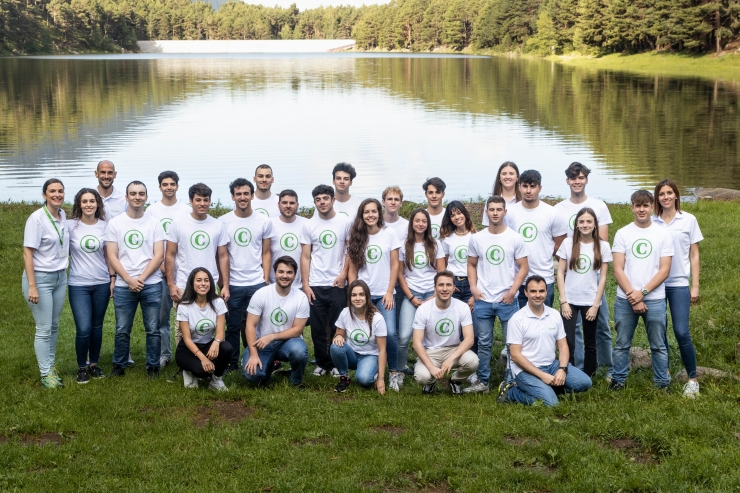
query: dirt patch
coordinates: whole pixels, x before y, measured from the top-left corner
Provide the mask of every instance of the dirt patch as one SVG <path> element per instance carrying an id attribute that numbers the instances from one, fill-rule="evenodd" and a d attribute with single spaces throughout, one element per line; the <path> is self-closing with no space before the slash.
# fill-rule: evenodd
<path id="1" fill-rule="evenodd" d="M 539 439 L 531 437 L 526 437 L 508 436 L 503 438 L 504 442 L 514 446 L 520 447 L 526 445 L 539 444 Z"/>
<path id="2" fill-rule="evenodd" d="M 389 433 L 393 436 L 397 436 L 406 431 L 401 427 L 390 425 L 385 425 L 383 426 L 378 426 L 370 428 L 377 433 L 385 432 Z"/>
<path id="3" fill-rule="evenodd" d="M 331 397 L 331 400 L 335 403 L 339 403 L 348 401 L 353 399 L 354 397 L 353 395 L 344 393 L 334 393 L 336 394 Z"/>
<path id="4" fill-rule="evenodd" d="M 546 475 L 550 475 L 556 473 L 556 468 L 543 463 L 537 459 L 527 460 L 518 459 L 511 463 L 513 467 L 520 470 L 527 470 L 537 472 Z"/>
<path id="5" fill-rule="evenodd" d="M 61 434 L 57 433 L 45 433 L 37 435 L 20 435 L 19 441 L 22 445 L 29 446 L 36 446 L 53 445 L 57 446 L 61 444 L 64 438 Z"/>
<path id="6" fill-rule="evenodd" d="M 311 446 L 315 445 L 322 446 L 326 446 L 330 444 L 331 440 L 326 436 L 321 436 L 317 437 L 307 437 L 292 443 L 294 447 L 305 445 Z"/>
<path id="7" fill-rule="evenodd" d="M 640 443 L 633 439 L 627 438 L 621 438 L 619 439 L 614 439 L 609 441 L 609 445 L 613 448 L 621 452 L 630 460 L 639 463 L 649 465 L 654 465 L 659 463 L 658 457 L 649 449 L 643 447 Z"/>
<path id="8" fill-rule="evenodd" d="M 211 407 L 201 407 L 196 409 L 196 414 L 192 420 L 194 425 L 200 428 L 208 426 L 209 423 L 214 425 L 228 423 L 238 423 L 250 417 L 255 413 L 255 409 L 244 405 L 241 401 L 214 401 Z"/>

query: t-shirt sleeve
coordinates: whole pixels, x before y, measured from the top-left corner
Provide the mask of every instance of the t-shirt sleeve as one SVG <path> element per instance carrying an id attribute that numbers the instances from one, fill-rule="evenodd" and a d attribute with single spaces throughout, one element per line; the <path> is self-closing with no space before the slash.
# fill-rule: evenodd
<path id="1" fill-rule="evenodd" d="M 177 221 L 173 220 L 168 227 L 166 241 L 174 243 L 180 243 L 179 238 L 180 232 Z"/>
<path id="2" fill-rule="evenodd" d="M 560 340 L 565 338 L 566 334 L 564 330 L 564 326 L 561 315 L 560 314 L 556 314 L 555 318 L 557 329 L 556 340 Z"/>
<path id="3" fill-rule="evenodd" d="M 372 323 L 373 323 L 373 333 L 377 336 L 387 336 L 387 327 L 384 318 L 379 313 L 375 313 Z"/>
<path id="4" fill-rule="evenodd" d="M 466 304 L 462 302 L 459 302 L 464 304 L 466 306 L 460 306 L 459 310 L 461 315 L 461 326 L 472 325 L 473 321 L 472 320 L 472 315 L 470 310 Z"/>
<path id="5" fill-rule="evenodd" d="M 399 261 L 403 262 L 405 259 L 405 245 L 403 245 L 399 250 Z"/>
<path id="6" fill-rule="evenodd" d="M 296 318 L 303 319 L 308 319 L 310 314 L 310 309 L 308 299 L 306 295 L 301 291 L 302 296 L 300 302 L 299 307 L 296 313 Z"/>
<path id="7" fill-rule="evenodd" d="M 348 310 L 348 308 L 344 308 L 337 319 L 336 323 L 335 321 L 335 326 L 340 329 L 345 330 L 348 324 L 347 323 L 346 316 L 349 315 Z"/>
<path id="8" fill-rule="evenodd" d="M 467 252 L 468 257 L 474 257 L 476 258 L 480 256 L 477 249 L 477 245 L 478 243 L 475 237 L 475 235 L 472 236 L 470 240 L 468 246 L 468 254 Z"/>
<path id="9" fill-rule="evenodd" d="M 414 317 L 413 326 L 413 330 L 425 330 L 428 316 L 426 314 L 427 310 L 419 308 L 416 312 Z M 434 303 L 434 301 L 430 301 L 430 303 Z"/>
<path id="10" fill-rule="evenodd" d="M 699 242 L 704 239 L 697 221 L 695 217 L 692 216 L 691 226 L 689 235 L 690 239 L 690 244 L 694 244 Z"/>
<path id="11" fill-rule="evenodd" d="M 221 228 L 220 231 L 219 239 L 217 243 L 217 246 L 224 246 L 229 244 L 231 240 L 230 239 L 226 225 L 222 222 L 218 221 Z"/>
<path id="12" fill-rule="evenodd" d="M 264 289 L 259 289 L 254 295 L 251 299 L 248 306 L 247 312 L 256 315 L 260 316 L 263 314 L 265 301 L 265 293 Z"/>
<path id="13" fill-rule="evenodd" d="M 26 222 L 24 233 L 24 241 L 23 243 L 24 247 L 38 249 L 41 243 L 43 233 L 42 228 L 35 216 L 31 216 Z"/>
<path id="14" fill-rule="evenodd" d="M 553 215 L 551 229 L 551 233 L 553 238 L 558 236 L 567 235 L 569 228 L 567 220 L 555 211 L 553 211 Z"/>
<path id="15" fill-rule="evenodd" d="M 164 230 L 159 224 L 157 221 L 153 221 L 153 238 L 154 242 L 164 241 L 168 239 L 166 234 L 165 234 Z"/>
<path id="16" fill-rule="evenodd" d="M 450 255 L 450 246 L 448 241 L 446 241 L 447 239 L 445 238 L 440 241 L 443 251 L 445 255 Z"/>
<path id="17" fill-rule="evenodd" d="M 437 248 L 435 259 L 437 259 L 444 258 L 446 254 L 442 245 L 439 240 L 436 240 Z"/>
<path id="18" fill-rule="evenodd" d="M 223 315 L 227 313 L 228 311 L 226 304 L 222 298 L 216 298 L 215 302 L 214 303 L 216 310 L 217 315 Z"/>
<path id="19" fill-rule="evenodd" d="M 107 225 L 104 235 L 104 240 L 109 243 L 118 243 L 117 238 L 117 230 L 115 224 L 115 222 L 111 221 Z"/>
<path id="20" fill-rule="evenodd" d="M 524 258 L 528 256 L 526 245 L 521 235 L 516 235 L 515 242 L 515 253 L 514 255 L 515 259 L 519 259 Z"/>
<path id="21" fill-rule="evenodd" d="M 307 221 L 303 226 L 300 235 L 300 240 L 299 240 L 302 245 L 312 245 L 311 236 L 311 231 L 309 222 Z"/>
<path id="22" fill-rule="evenodd" d="M 274 229 L 273 226 L 272 221 L 268 220 L 264 223 L 263 235 L 263 239 L 271 239 L 274 233 Z"/>
<path id="23" fill-rule="evenodd" d="M 514 344 L 521 345 L 523 340 L 523 332 L 521 324 L 518 317 L 513 317 L 509 320 L 507 328 L 507 337 L 506 344 Z"/>
<path id="24" fill-rule="evenodd" d="M 178 307 L 176 317 L 176 321 L 186 321 L 186 323 L 189 319 L 188 314 L 188 307 L 189 305 L 180 304 Z"/>
<path id="25" fill-rule="evenodd" d="M 607 241 L 600 241 L 600 245 L 602 260 L 602 262 L 609 263 L 613 262 L 613 258 L 611 250 Z"/>
<path id="26" fill-rule="evenodd" d="M 616 233 L 614 238 L 614 242 L 612 246 L 612 253 L 626 253 L 626 248 L 624 234 L 621 230 Z"/>
<path id="27" fill-rule="evenodd" d="M 662 236 L 661 244 L 660 257 L 670 257 L 674 256 L 675 252 L 673 242 L 671 235 L 666 232 Z"/>
<path id="28" fill-rule="evenodd" d="M 572 243 L 568 241 L 567 237 L 561 244 L 558 249 L 556 253 L 557 257 L 563 260 L 567 260 L 569 258 L 568 253 L 569 248 L 570 250 L 570 245 L 572 245 Z"/>
<path id="29" fill-rule="evenodd" d="M 392 228 L 388 228 L 385 230 L 389 233 L 389 238 L 390 250 L 400 249 L 402 247 L 402 243 L 398 237 L 397 233 Z"/>

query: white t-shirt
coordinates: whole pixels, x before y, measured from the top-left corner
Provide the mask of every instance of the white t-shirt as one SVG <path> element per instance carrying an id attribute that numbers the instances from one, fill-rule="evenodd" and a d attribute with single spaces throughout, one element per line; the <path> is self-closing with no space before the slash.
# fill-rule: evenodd
<path id="1" fill-rule="evenodd" d="M 541 318 L 535 315 L 527 304 L 509 319 L 508 323 L 506 343 L 521 345 L 521 355 L 535 366 L 539 367 L 552 364 L 556 356 L 556 341 L 566 337 L 562 317 L 558 311 L 543 304 L 544 311 Z M 524 371 L 511 360 L 511 370 L 514 376 Z"/>
<path id="2" fill-rule="evenodd" d="M 275 283 L 258 289 L 251 299 L 247 311 L 252 314 L 261 316 L 256 328 L 256 335 L 258 339 L 268 334 L 279 333 L 293 327 L 296 318 L 301 319 L 309 317 L 309 304 L 308 299 L 302 291 L 292 288 L 286 297 L 278 296 Z"/>
<path id="3" fill-rule="evenodd" d="M 569 238 L 573 236 L 575 225 L 575 218 L 579 211 L 584 208 L 590 208 L 594 210 L 599 226 L 609 225 L 613 222 L 607 205 L 601 200 L 589 197 L 582 204 L 576 204 L 567 199 L 555 205 L 555 209 L 562 219 L 567 221 L 568 227 L 567 235 Z"/>
<path id="4" fill-rule="evenodd" d="M 387 330 L 385 322 L 381 314 L 376 311 L 372 320 L 372 331 L 369 333 L 367 321 L 351 316 L 350 308 L 345 307 L 339 316 L 335 325 L 340 329 L 346 330 L 346 336 L 345 341 L 356 353 L 366 355 L 379 355 L 378 345 L 377 347 L 376 337 L 383 337 L 387 336 Z"/>
<path id="5" fill-rule="evenodd" d="M 348 238 L 351 222 L 343 215 L 337 213 L 333 218 L 327 220 L 316 216 L 304 223 L 299 242 L 303 245 L 311 245 L 312 249 L 309 279 L 309 286 L 331 286 L 344 267 L 346 251 L 345 245 Z"/>
<path id="6" fill-rule="evenodd" d="M 118 247 L 118 258 L 123 268 L 130 276 L 135 277 L 141 275 L 154 256 L 154 246 L 156 242 L 162 242 L 166 239 L 163 230 L 152 216 L 146 214 L 138 219 L 133 219 L 124 213 L 113 218 L 108 223 L 104 239 L 108 243 L 116 243 Z M 162 277 L 159 267 L 144 281 L 145 285 L 160 283 Z M 118 275 L 115 286 L 126 287 L 127 283 Z"/>
<path id="7" fill-rule="evenodd" d="M 674 257 L 673 241 L 669 233 L 663 228 L 654 223 L 646 228 L 640 228 L 633 222 L 617 231 L 612 248 L 612 253 L 625 253 L 625 264 L 624 271 L 633 289 L 642 290 L 658 271 L 661 257 Z M 665 298 L 664 282 L 645 296 L 644 300 L 659 300 Z M 626 300 L 626 295 L 619 285 L 617 291 L 617 296 Z"/>
<path id="8" fill-rule="evenodd" d="M 358 279 L 365 281 L 369 288 L 372 296 L 381 296 L 385 295 L 391 282 L 390 275 L 391 267 L 391 252 L 398 249 L 402 246 L 395 233 L 392 229 L 381 229 L 376 235 L 368 235 L 368 244 L 365 251 L 365 264 L 363 268 L 358 271 Z M 396 280 L 391 281 L 395 287 Z"/>
<path id="9" fill-rule="evenodd" d="M 434 277 L 437 273 L 436 266 L 436 260 L 445 257 L 444 249 L 438 239 L 436 242 L 436 256 L 434 260 L 429 262 L 427 258 L 423 243 L 415 243 L 414 248 L 414 257 L 411 263 L 413 269 L 409 270 L 405 265 L 405 245 L 401 245 L 399 252 L 399 259 L 403 264 L 404 276 L 409 288 L 413 291 L 421 293 L 431 292 L 434 288 Z"/>
<path id="10" fill-rule="evenodd" d="M 107 197 L 102 197 L 106 221 L 108 222 L 115 217 L 127 211 L 128 207 L 124 191 L 122 191 L 112 186 L 113 190 L 111 194 Z"/>
<path id="11" fill-rule="evenodd" d="M 192 341 L 198 344 L 204 344 L 209 342 L 215 338 L 215 334 L 218 316 L 227 313 L 226 303 L 220 297 L 213 300 L 214 309 L 210 303 L 206 303 L 204 308 L 199 307 L 195 302 L 188 304 L 179 304 L 177 311 L 176 320 L 181 321 L 188 322 Z"/>
<path id="12" fill-rule="evenodd" d="M 398 220 L 392 223 L 384 222 L 384 228 L 388 229 L 392 229 L 395 231 L 399 241 L 404 242 L 407 236 L 408 232 L 408 225 L 409 221 L 404 218 L 399 216 Z"/>
<path id="13" fill-rule="evenodd" d="M 595 302 L 600 303 L 600 299 L 596 300 L 600 269 L 598 271 L 594 269 L 594 243 L 580 243 L 580 252 L 577 270 L 571 270 L 569 264 L 572 257 L 573 238 L 569 237 L 564 240 L 558 250 L 557 255 L 560 259 L 565 260 L 568 267 L 565 273 L 565 293 L 567 302 L 571 305 L 586 306 L 592 306 Z M 600 251 L 603 265 L 613 261 L 611 250 L 608 242 L 601 240 L 600 245 Z"/>
<path id="14" fill-rule="evenodd" d="M 229 239 L 228 248 L 230 263 L 230 285 L 237 286 L 252 286 L 264 282 L 264 273 L 262 266 L 263 240 L 272 237 L 272 222 L 268 217 L 253 210 L 251 215 L 246 218 L 240 218 L 232 211 L 219 218 L 224 227 L 226 234 Z"/>
<path id="15" fill-rule="evenodd" d="M 423 346 L 427 349 L 456 346 L 462 342 L 462 327 L 472 325 L 472 318 L 470 310 L 467 304 L 452 297 L 450 305 L 447 309 L 442 310 L 437 307 L 436 298 L 432 298 L 420 306 L 416 311 L 413 324 L 413 330 L 424 330 Z"/>
<path id="16" fill-rule="evenodd" d="M 67 229 L 70 235 L 70 250 L 71 264 L 68 281 L 70 286 L 86 286 L 110 283 L 110 276 L 104 254 L 104 240 L 107 223 L 99 219 L 94 225 L 87 225 L 78 219 L 66 220 Z"/>
<path id="17" fill-rule="evenodd" d="M 484 209 L 482 213 L 482 224 L 487 227 L 489 226 L 490 222 L 485 209 L 485 203 L 484 205 Z M 517 203 L 517 199 L 515 195 L 512 199 L 507 202 L 506 203 L 505 208 L 508 210 L 509 207 Z"/>
<path id="18" fill-rule="evenodd" d="M 703 240 L 703 236 L 700 230 L 697 220 L 692 214 L 685 212 L 678 212 L 671 223 L 667 224 L 660 218 L 656 216 L 652 217 L 653 223 L 668 230 L 672 237 L 674 248 L 674 257 L 672 261 L 670 273 L 668 278 L 665 282 L 666 286 L 674 287 L 681 286 L 689 286 L 689 278 L 691 269 L 689 256 L 690 246 Z"/>
<path id="19" fill-rule="evenodd" d="M 52 215 L 53 225 L 43 207 L 31 213 L 25 225 L 23 246 L 35 249 L 33 256 L 34 271 L 53 272 L 67 268 L 70 245 L 69 233 L 66 224 L 66 216 L 64 210 L 60 209 L 59 214 L 60 220 L 55 220 Z M 62 240 L 60 243 L 60 235 Z"/>
<path id="20" fill-rule="evenodd" d="M 351 196 L 349 200 L 345 202 L 341 202 L 335 199 L 333 206 L 333 210 L 339 215 L 349 220 L 350 224 L 353 222 L 357 215 L 358 209 L 363 200 L 355 196 Z M 312 219 L 318 217 L 318 211 L 315 207 Z"/>
<path id="21" fill-rule="evenodd" d="M 515 231 L 507 227 L 503 233 L 497 234 L 491 234 L 487 228 L 473 235 L 469 243 L 468 252 L 468 257 L 477 257 L 478 261 L 476 269 L 477 277 L 477 288 L 484 293 L 486 303 L 497 303 L 512 287 L 516 276 L 519 270 L 516 260 L 527 257 L 527 250 L 522 237 Z"/>
<path id="22" fill-rule="evenodd" d="M 308 220 L 300 216 L 295 216 L 295 220 L 290 223 L 283 222 L 279 216 L 270 219 L 272 228 L 271 243 L 271 253 L 272 265 L 279 258 L 283 256 L 289 256 L 295 260 L 298 266 L 295 279 L 293 284 L 293 288 L 300 289 L 302 285 L 300 267 L 300 259 L 302 251 L 300 241 L 300 237 L 304 226 Z M 271 283 L 275 283 L 275 275 L 271 265 L 270 272 L 270 279 Z"/>
<path id="23" fill-rule="evenodd" d="M 188 214 L 180 216 L 168 226 L 168 241 L 177 243 L 176 266 L 176 274 L 175 283 L 179 289 L 185 289 L 188 277 L 194 268 L 201 267 L 206 268 L 212 275 L 214 282 L 218 282 L 219 278 L 217 259 L 217 248 L 229 244 L 229 237 L 226 232 L 224 225 L 217 219 L 207 215 L 205 220 L 197 220 Z"/>
<path id="24" fill-rule="evenodd" d="M 442 208 L 442 210 L 439 214 L 435 215 L 430 214 L 428 208 L 427 211 L 429 213 L 432 231 L 433 238 L 439 240 L 440 236 L 439 234 L 441 226 L 442 221 L 446 210 L 446 208 Z"/>
<path id="25" fill-rule="evenodd" d="M 506 225 L 519 233 L 523 238 L 527 248 L 527 254 L 529 265 L 529 275 L 541 275 L 548 285 L 554 283 L 554 271 L 553 256 L 555 242 L 553 238 L 567 234 L 567 225 L 565 221 L 557 212 L 554 207 L 541 201 L 535 209 L 526 209 L 521 201 L 509 207 L 505 220 Z"/>
<path id="26" fill-rule="evenodd" d="M 189 215 L 192 211 L 191 206 L 187 203 L 179 199 L 173 206 L 166 206 L 161 202 L 157 202 L 149 206 L 146 210 L 146 214 L 150 214 L 156 219 L 163 229 L 165 233 L 165 239 L 168 240 L 168 231 L 170 224 L 182 215 Z"/>
<path id="27" fill-rule="evenodd" d="M 252 197 L 251 204 L 253 211 L 270 218 L 274 218 L 280 215 L 280 211 L 278 207 L 279 198 L 277 194 L 272 193 L 268 199 L 263 200 L 256 197 Z"/>
<path id="28" fill-rule="evenodd" d="M 461 237 L 454 232 L 450 235 L 440 241 L 442 245 L 445 255 L 448 255 L 447 268 L 456 276 L 463 277 L 467 277 L 467 260 L 468 256 L 469 242 L 473 235 L 469 232 Z"/>

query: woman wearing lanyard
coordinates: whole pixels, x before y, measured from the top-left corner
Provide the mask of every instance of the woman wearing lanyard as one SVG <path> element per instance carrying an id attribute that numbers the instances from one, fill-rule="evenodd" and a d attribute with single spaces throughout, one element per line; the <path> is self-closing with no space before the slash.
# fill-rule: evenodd
<path id="1" fill-rule="evenodd" d="M 91 378 L 103 378 L 104 374 L 98 366 L 99 357 L 102 343 L 103 323 L 115 282 L 115 276 L 107 264 L 105 245 L 103 239 L 106 228 L 105 214 L 102 198 L 96 190 L 84 187 L 76 194 L 70 218 L 65 222 L 70 238 L 70 251 L 71 265 L 69 275 L 69 301 L 76 327 L 75 343 L 78 371 L 76 380 L 78 384 L 86 384 Z"/>
<path id="2" fill-rule="evenodd" d="M 42 208 L 32 213 L 25 225 L 24 238 L 24 272 L 22 278 L 22 290 L 35 321 L 36 327 L 34 346 L 40 372 L 42 387 L 47 388 L 55 388 L 64 386 L 55 369 L 55 357 L 58 334 L 58 325 L 65 299 L 67 279 L 66 270 L 68 263 L 69 240 L 65 224 L 65 214 L 61 207 L 64 201 L 64 186 L 59 179 L 49 179 L 43 184 L 42 193 L 45 202 Z"/>

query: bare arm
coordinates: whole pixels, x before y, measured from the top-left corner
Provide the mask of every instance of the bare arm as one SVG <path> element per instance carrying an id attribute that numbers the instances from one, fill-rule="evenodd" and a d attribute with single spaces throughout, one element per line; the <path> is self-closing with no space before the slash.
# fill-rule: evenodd
<path id="1" fill-rule="evenodd" d="M 301 244 L 301 254 L 300 265 L 302 280 L 303 289 L 311 305 L 315 297 L 309 285 L 309 280 L 311 257 L 311 245 L 305 244 Z"/>
<path id="2" fill-rule="evenodd" d="M 692 282 L 691 287 L 691 302 L 694 303 L 698 301 L 699 297 L 700 273 L 700 262 L 699 243 L 693 243 L 690 247 L 689 257 L 690 261 Z"/>
<path id="3" fill-rule="evenodd" d="M 485 300 L 485 295 L 482 291 L 478 289 L 477 284 L 477 266 L 479 261 L 479 257 L 474 257 L 468 256 L 467 261 L 467 270 L 469 286 L 475 300 Z"/>
<path id="4" fill-rule="evenodd" d="M 624 253 L 613 252 L 613 266 L 614 276 L 617 283 L 622 290 L 627 295 L 629 295 L 633 289 L 624 271 L 626 257 Z"/>
<path id="5" fill-rule="evenodd" d="M 394 296 L 395 282 L 398 277 L 399 265 L 398 256 L 399 258 L 398 248 L 390 251 L 390 276 L 387 290 L 382 300 L 384 307 L 388 310 L 393 309 L 395 301 Z"/>
<path id="6" fill-rule="evenodd" d="M 188 321 L 178 321 L 182 337 L 182 341 L 186 346 L 190 352 L 200 360 L 203 370 L 208 373 L 212 373 L 215 369 L 215 366 L 207 356 L 201 352 L 192 340 Z M 158 264 L 157 268 L 159 268 Z"/>
<path id="7" fill-rule="evenodd" d="M 175 286 L 175 274 L 176 276 L 175 268 L 176 256 L 178 249 L 178 244 L 174 242 L 167 240 L 167 246 L 165 258 L 165 274 L 167 283 L 171 292 Z"/>
<path id="8" fill-rule="evenodd" d="M 355 263 L 349 259 L 348 255 L 349 264 L 347 280 L 347 282 L 351 284 L 353 282 L 358 278 L 358 271 L 357 267 Z"/>
<path id="9" fill-rule="evenodd" d="M 271 238 L 263 238 L 262 243 L 262 263 L 263 275 L 265 283 L 269 284 L 270 280 L 270 272 L 272 268 L 271 247 Z"/>
<path id="10" fill-rule="evenodd" d="M 554 242 L 555 242 L 554 247 L 554 249 L 552 255 L 555 256 L 560 246 L 566 237 L 567 235 L 564 234 L 553 238 Z"/>
<path id="11" fill-rule="evenodd" d="M 139 277 L 142 281 L 146 280 L 149 277 L 160 268 L 160 266 L 164 258 L 164 242 L 160 240 L 154 242 L 153 253 L 153 257 L 147 265 L 143 272 Z"/>
<path id="12" fill-rule="evenodd" d="M 339 287 L 341 288 L 345 287 L 347 276 L 349 271 L 349 267 L 351 263 L 350 259 L 348 255 L 346 255 L 344 261 L 342 270 L 335 280 L 333 286 Z"/>
<path id="13" fill-rule="evenodd" d="M 28 247 L 24 247 L 23 252 L 24 268 L 25 270 L 29 288 L 28 299 L 31 303 L 38 304 L 38 292 L 35 277 L 33 257 L 36 249 Z"/>
<path id="14" fill-rule="evenodd" d="M 599 236 L 602 241 L 607 241 L 608 243 L 609 237 L 609 225 L 600 225 L 598 229 L 599 231 Z"/>
<path id="15" fill-rule="evenodd" d="M 226 303 L 230 297 L 230 293 L 229 289 L 230 283 L 230 263 L 227 245 L 218 246 L 217 253 L 217 259 L 220 272 L 220 283 L 222 284 L 221 295 Z"/>
<path id="16" fill-rule="evenodd" d="M 437 259 L 435 263 L 436 269 L 437 272 L 441 272 L 446 269 L 446 256 L 445 258 L 441 258 Z"/>
<path id="17" fill-rule="evenodd" d="M 386 336 L 376 337 L 376 343 L 378 347 L 378 376 L 376 382 L 376 389 L 381 395 L 385 394 L 385 389 L 384 372 L 387 360 L 386 343 Z"/>

